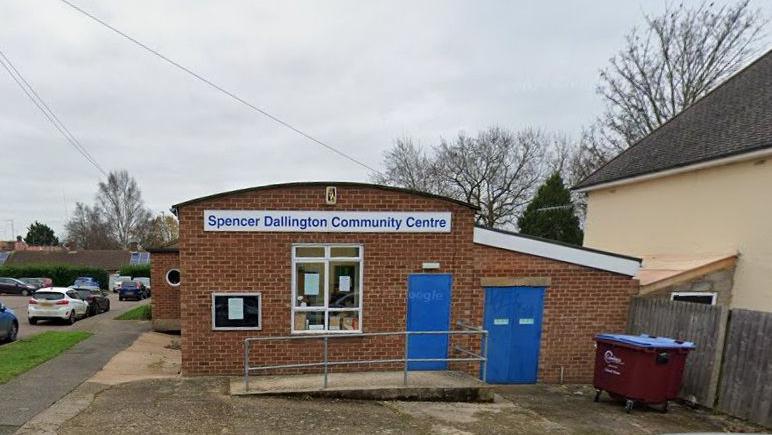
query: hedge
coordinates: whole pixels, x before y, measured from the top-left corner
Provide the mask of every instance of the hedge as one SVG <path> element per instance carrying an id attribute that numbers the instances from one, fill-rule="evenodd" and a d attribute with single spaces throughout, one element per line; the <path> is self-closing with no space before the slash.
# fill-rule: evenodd
<path id="1" fill-rule="evenodd" d="M 129 276 L 133 278 L 141 277 L 145 277 L 150 278 L 151 274 L 151 268 L 150 264 L 143 264 L 139 265 L 125 265 L 121 267 L 119 271 L 119 275 L 124 276 Z"/>
<path id="2" fill-rule="evenodd" d="M 28 277 L 43 277 L 52 278 L 54 286 L 65 287 L 72 285 L 77 277 L 84 276 L 94 277 L 99 283 L 101 288 L 107 289 L 109 281 L 108 273 L 104 270 L 99 268 L 84 266 L 78 266 L 63 264 L 14 264 L 0 266 L 0 276 L 17 278 Z"/>

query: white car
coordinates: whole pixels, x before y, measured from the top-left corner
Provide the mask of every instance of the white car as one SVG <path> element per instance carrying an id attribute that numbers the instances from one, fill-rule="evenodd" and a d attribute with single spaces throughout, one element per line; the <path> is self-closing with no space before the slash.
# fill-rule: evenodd
<path id="1" fill-rule="evenodd" d="M 77 319 L 86 317 L 88 310 L 88 306 L 87 302 L 81 299 L 77 291 L 69 288 L 54 287 L 40 290 L 34 293 L 29 301 L 27 310 L 29 323 L 35 325 L 38 320 L 51 319 L 67 320 L 72 325 Z"/>

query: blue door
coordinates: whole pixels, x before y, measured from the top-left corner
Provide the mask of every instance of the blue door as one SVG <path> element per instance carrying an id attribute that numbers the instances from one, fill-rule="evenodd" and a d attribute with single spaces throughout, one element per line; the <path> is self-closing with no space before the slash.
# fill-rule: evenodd
<path id="1" fill-rule="evenodd" d="M 408 277 L 407 331 L 445 331 L 450 329 L 450 314 L 452 275 L 448 274 L 413 274 Z M 408 338 L 408 358 L 448 358 L 448 335 L 416 335 Z M 407 365 L 409 370 L 447 370 L 447 362 L 412 362 Z"/>
<path id="2" fill-rule="evenodd" d="M 484 328 L 489 331 L 487 376 L 486 383 L 535 383 L 537 378 L 544 295 L 544 288 L 528 287 L 491 287 L 485 289 Z"/>

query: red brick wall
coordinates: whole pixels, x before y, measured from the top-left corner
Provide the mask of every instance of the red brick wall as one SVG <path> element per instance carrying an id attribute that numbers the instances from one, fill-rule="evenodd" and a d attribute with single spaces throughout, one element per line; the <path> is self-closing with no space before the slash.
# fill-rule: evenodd
<path id="1" fill-rule="evenodd" d="M 169 269 L 180 269 L 179 260 L 179 254 L 175 252 L 155 252 L 151 254 L 151 273 L 152 295 L 151 303 L 154 329 L 166 331 L 173 330 L 179 330 L 180 312 L 180 287 L 173 287 L 168 284 L 166 280 L 166 274 Z"/>
<path id="2" fill-rule="evenodd" d="M 252 336 L 291 335 L 291 244 L 296 243 L 360 243 L 364 246 L 363 315 L 364 332 L 405 330 L 407 277 L 409 273 L 421 272 L 421 262 L 436 261 L 442 263 L 439 272 L 453 273 L 453 321 L 463 317 L 479 324 L 482 307 L 482 290 L 475 281 L 472 242 L 474 217 L 472 209 L 450 202 L 407 193 L 362 186 L 338 185 L 338 205 L 326 206 L 323 186 L 288 186 L 231 194 L 180 207 L 180 262 L 183 273 L 181 286 L 182 370 L 184 375 L 238 374 L 243 368 L 243 338 Z M 335 210 L 342 211 L 449 211 L 453 213 L 451 233 L 419 234 L 203 232 L 203 213 L 205 209 Z M 232 292 L 245 291 L 262 293 L 262 311 L 263 329 L 259 331 L 212 331 L 211 326 L 211 295 L 213 291 Z M 330 350 L 331 358 L 401 358 L 403 353 L 402 338 L 351 338 L 335 339 Z M 322 345 L 316 341 L 300 341 L 292 343 L 275 343 L 255 347 L 253 363 L 260 364 L 320 361 Z"/>
<path id="3" fill-rule="evenodd" d="M 560 368 L 564 368 L 564 382 L 588 382 L 592 380 L 594 357 L 594 342 L 592 337 L 599 332 L 623 332 L 625 328 L 630 297 L 638 292 L 638 282 L 626 276 L 543 258 L 475 244 L 475 272 L 480 277 L 516 278 L 527 277 L 551 277 L 551 285 L 546 289 L 539 366 L 539 382 L 559 382 Z"/>

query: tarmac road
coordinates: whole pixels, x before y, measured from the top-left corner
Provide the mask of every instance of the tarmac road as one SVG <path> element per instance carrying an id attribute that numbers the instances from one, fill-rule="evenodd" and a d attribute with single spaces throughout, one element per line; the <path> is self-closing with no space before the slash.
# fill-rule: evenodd
<path id="1" fill-rule="evenodd" d="M 79 321 L 72 325 L 42 323 L 35 326 L 28 324 L 26 316 L 26 303 L 29 297 L 2 295 L 0 299 L 15 311 L 20 321 L 20 337 L 27 336 L 47 330 L 81 330 L 92 332 L 93 336 L 77 344 L 73 348 L 0 386 L 0 400 L 2 407 L 0 414 L 0 435 L 12 433 L 35 415 L 44 410 L 95 374 L 116 354 L 131 345 L 139 335 L 150 329 L 150 321 L 121 321 L 113 320 L 116 316 L 137 305 L 149 303 L 149 299 L 137 302 L 118 302 L 116 296 L 111 295 L 111 311 Z"/>

